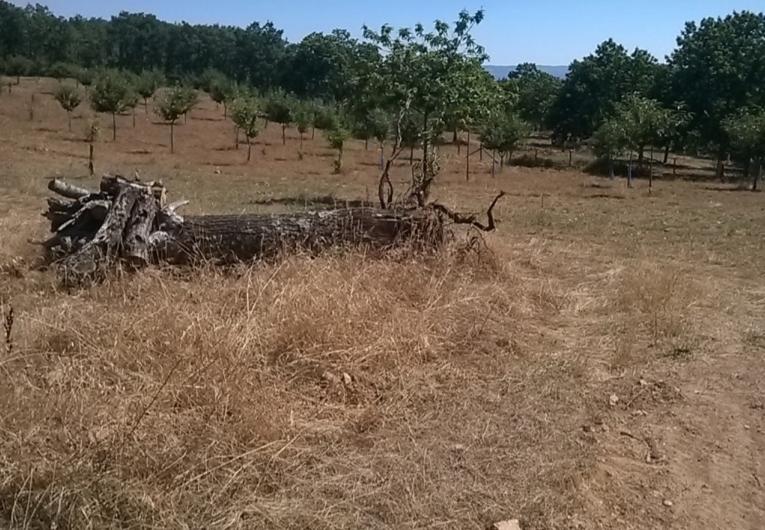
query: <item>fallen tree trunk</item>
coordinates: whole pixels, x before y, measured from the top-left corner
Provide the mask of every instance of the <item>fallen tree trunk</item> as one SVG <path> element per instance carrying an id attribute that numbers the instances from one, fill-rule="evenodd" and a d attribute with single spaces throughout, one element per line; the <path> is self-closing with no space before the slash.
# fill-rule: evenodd
<path id="1" fill-rule="evenodd" d="M 76 284 L 102 278 L 107 271 L 120 262 L 139 267 L 152 263 L 186 264 L 199 262 L 228 263 L 268 258 L 285 251 L 298 249 L 315 252 L 334 246 L 363 246 L 380 249 L 406 244 L 422 247 L 436 247 L 444 241 L 444 216 L 438 208 L 400 209 L 346 208 L 274 215 L 219 215 L 182 217 L 174 211 L 186 202 L 165 205 L 165 187 L 156 182 L 146 184 L 128 181 L 119 177 L 104 176 L 98 193 L 72 188 L 60 181 L 49 188 L 72 200 L 50 199 L 45 215 L 51 222 L 52 237 L 44 243 L 66 284 Z"/>
<path id="2" fill-rule="evenodd" d="M 188 217 L 179 225 L 169 231 L 153 249 L 161 254 L 164 261 L 179 263 L 205 259 L 220 262 L 244 261 L 271 257 L 281 252 L 298 249 L 316 252 L 333 246 L 364 245 L 376 248 L 384 248 L 407 242 L 428 246 L 436 246 L 444 240 L 443 222 L 433 210 L 383 210 L 372 208 L 344 208 L 340 209 L 276 215 L 220 215 Z"/>

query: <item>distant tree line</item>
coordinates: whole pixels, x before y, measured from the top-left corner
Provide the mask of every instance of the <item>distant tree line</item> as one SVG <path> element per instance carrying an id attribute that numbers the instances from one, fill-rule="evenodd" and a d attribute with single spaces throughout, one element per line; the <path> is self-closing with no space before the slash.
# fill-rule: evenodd
<path id="1" fill-rule="evenodd" d="M 310 34 L 298 43 L 289 43 L 271 22 L 241 27 L 162 22 L 152 15 L 123 12 L 109 20 L 57 17 L 41 4 L 22 8 L 0 0 L 0 72 L 8 79 L 24 75 L 49 75 L 60 79 L 69 78 L 87 86 L 110 77 L 103 72 L 122 71 L 132 87 L 129 98 L 99 106 L 113 113 L 136 106 L 138 93 L 148 108 L 148 100 L 161 83 L 204 89 L 227 112 L 230 105 L 234 121 L 249 142 L 259 131 L 255 116 L 283 125 L 296 124 L 303 134 L 314 127 L 332 132 L 327 137 L 338 152 L 339 168 L 344 140 L 349 136 L 389 146 L 392 155 L 398 148 L 420 149 L 426 179 L 428 151 L 448 131 L 459 146 L 463 133 L 477 135 L 503 165 L 523 138 L 533 131 L 550 135 L 556 144 L 566 147 L 590 142 L 612 172 L 615 159 L 631 156 L 642 166 L 647 149 L 661 149 L 666 159 L 670 151 L 711 154 L 718 159 L 718 169 L 731 156 L 754 178 L 762 171 L 765 144 L 765 15 L 744 11 L 687 24 L 678 38 L 676 49 L 663 64 L 645 50 L 629 51 L 611 39 L 603 43 L 590 55 L 571 64 L 567 77 L 561 81 L 529 64 L 521 65 L 504 80 L 497 82 L 481 67 L 488 57 L 471 36 L 470 29 L 484 18 L 482 10 L 473 15 L 463 12 L 453 26 L 438 21 L 429 33 L 421 25 L 397 30 L 385 25 L 378 32 L 365 28 L 363 39 L 354 39 L 347 30 Z M 179 105 L 165 104 L 177 110 L 165 114 L 167 121 L 174 123 Z M 73 96 L 61 93 L 61 99 L 71 108 Z"/>

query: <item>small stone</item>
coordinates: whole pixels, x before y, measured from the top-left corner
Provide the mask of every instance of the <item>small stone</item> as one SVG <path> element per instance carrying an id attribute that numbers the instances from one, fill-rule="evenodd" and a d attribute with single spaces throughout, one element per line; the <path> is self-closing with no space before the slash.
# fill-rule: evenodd
<path id="1" fill-rule="evenodd" d="M 664 506 L 667 507 L 671 507 L 673 506 L 673 502 L 670 500 L 664 500 L 663 503 Z"/>
<path id="2" fill-rule="evenodd" d="M 343 377 L 343 381 L 346 386 L 351 386 L 352 382 L 352 380 L 351 376 L 347 373 L 344 372 L 342 376 Z"/>
<path id="3" fill-rule="evenodd" d="M 619 397 L 615 394 L 611 394 L 610 398 L 609 399 L 610 406 L 614 407 L 615 406 L 617 405 L 619 401 Z"/>
<path id="4" fill-rule="evenodd" d="M 520 523 L 518 519 L 512 519 L 514 520 L 509 520 L 496 523 L 492 526 L 492 530 L 521 530 Z"/>

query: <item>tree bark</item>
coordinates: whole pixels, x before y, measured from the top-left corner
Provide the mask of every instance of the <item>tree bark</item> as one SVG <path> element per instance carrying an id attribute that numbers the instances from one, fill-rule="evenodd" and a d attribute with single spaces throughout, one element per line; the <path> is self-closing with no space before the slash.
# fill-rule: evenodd
<path id="1" fill-rule="evenodd" d="M 117 138 L 116 131 L 116 113 L 113 112 L 112 114 L 113 122 L 113 141 L 115 141 L 115 143 Z"/>
<path id="2" fill-rule="evenodd" d="M 667 164 L 670 151 L 670 145 L 669 143 L 665 146 L 663 160 L 663 164 L 665 165 Z"/>
<path id="3" fill-rule="evenodd" d="M 126 224 L 124 240 L 124 257 L 130 265 L 137 268 L 150 264 L 150 248 L 149 243 L 151 234 L 153 233 L 159 208 L 157 200 L 149 194 L 142 193 L 137 198 L 132 208 L 129 220 Z"/>
<path id="4" fill-rule="evenodd" d="M 314 252 L 337 245 L 368 245 L 375 248 L 385 248 L 410 240 L 420 241 L 429 246 L 440 244 L 444 237 L 443 225 L 439 217 L 431 210 L 380 210 L 373 208 L 348 208 L 343 209 L 282 215 L 232 215 L 189 217 L 157 247 L 161 260 L 176 264 L 192 263 L 201 260 L 212 260 L 218 263 L 227 263 L 272 257 L 286 250 L 298 248 Z"/>
<path id="5" fill-rule="evenodd" d="M 282 124 L 282 135 L 283 145 L 286 145 L 286 128 L 287 128 L 286 124 Z"/>
<path id="6" fill-rule="evenodd" d="M 251 159 L 251 141 L 249 136 L 247 136 L 247 143 L 248 147 L 247 156 L 247 162 L 249 163 Z"/>
<path id="7" fill-rule="evenodd" d="M 170 154 L 174 153 L 174 121 L 170 121 Z"/>

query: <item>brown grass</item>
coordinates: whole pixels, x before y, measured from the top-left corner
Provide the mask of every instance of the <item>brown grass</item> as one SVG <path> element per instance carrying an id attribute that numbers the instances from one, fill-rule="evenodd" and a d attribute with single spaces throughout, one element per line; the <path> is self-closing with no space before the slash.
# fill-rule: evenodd
<path id="1" fill-rule="evenodd" d="M 463 233 L 442 253 L 423 255 L 402 252 L 382 258 L 340 250 L 315 257 L 292 255 L 275 262 L 227 270 L 154 270 L 116 276 L 105 285 L 69 292 L 59 289 L 52 271 L 37 270 L 38 249 L 28 242 L 45 236 L 42 211 L 46 177 L 58 173 L 85 185 L 86 144 L 65 131 L 65 114 L 42 95 L 34 124 L 27 121 L 23 98 L 52 82 L 25 80 L 13 96 L 0 96 L 0 130 L 15 132 L 0 143 L 0 309 L 14 314 L 11 332 L 0 353 L 0 525 L 17 528 L 252 528 L 484 528 L 499 520 L 520 517 L 525 528 L 594 528 L 695 527 L 691 513 L 672 520 L 663 504 L 646 504 L 646 489 L 673 491 L 678 470 L 658 475 L 628 464 L 642 455 L 623 450 L 631 440 L 609 435 L 634 421 L 634 411 L 646 414 L 683 403 L 674 389 L 725 352 L 762 345 L 757 268 L 765 254 L 759 234 L 764 218 L 761 195 L 717 192 L 692 183 L 657 181 L 654 193 L 573 171 L 511 167 L 492 180 L 487 163 L 474 162 L 471 182 L 465 183 L 463 163 L 450 145 L 441 149 L 443 171 L 434 198 L 464 210 L 481 211 L 499 187 L 510 193 L 496 208 L 501 229 L 477 246 L 466 245 Z M 346 148 L 345 175 L 334 175 L 324 140 L 306 141 L 304 160 L 298 160 L 294 133 L 283 148 L 277 127 L 264 132 L 251 165 L 232 147 L 231 129 L 208 100 L 176 133 L 176 155 L 167 153 L 166 129 L 141 115 L 135 131 L 122 119 L 117 143 L 98 141 L 97 168 L 164 179 L 173 197 L 192 199 L 191 212 L 279 211 L 330 202 L 374 198 L 376 153 L 355 142 Z M 410 169 L 405 162 L 394 169 L 396 183 L 405 182 Z M 681 438 L 677 445 L 694 447 L 696 438 Z M 609 407 L 611 394 L 620 396 L 619 406 Z"/>

